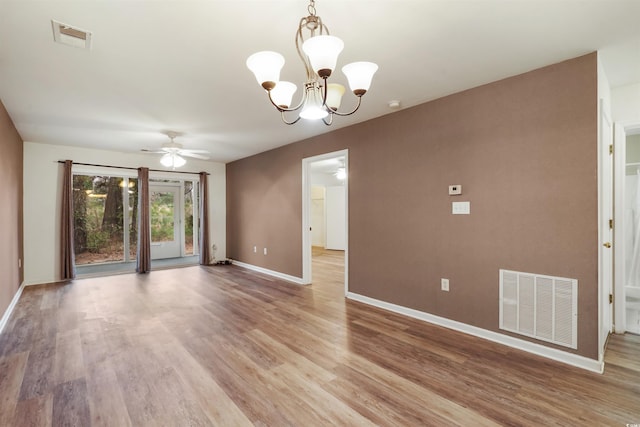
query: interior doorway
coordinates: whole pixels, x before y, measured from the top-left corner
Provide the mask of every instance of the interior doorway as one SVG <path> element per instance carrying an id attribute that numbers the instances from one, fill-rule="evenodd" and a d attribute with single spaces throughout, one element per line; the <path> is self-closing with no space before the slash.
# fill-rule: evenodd
<path id="1" fill-rule="evenodd" d="M 616 125 L 615 139 L 616 143 L 616 219 L 616 249 L 615 312 L 615 332 L 620 333 L 626 332 L 640 334 L 640 125 Z"/>
<path id="2" fill-rule="evenodd" d="M 343 297 L 348 291 L 347 275 L 348 255 L 348 151 L 344 150 L 303 159 L 303 283 L 322 283 L 332 287 Z"/>

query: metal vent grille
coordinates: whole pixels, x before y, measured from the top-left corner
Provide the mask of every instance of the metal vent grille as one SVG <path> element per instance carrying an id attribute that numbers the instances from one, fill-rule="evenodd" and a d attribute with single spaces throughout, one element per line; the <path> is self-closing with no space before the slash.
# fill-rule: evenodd
<path id="1" fill-rule="evenodd" d="M 92 33 L 54 20 L 52 20 L 52 25 L 54 40 L 55 42 L 71 46 L 89 50 L 91 49 Z"/>
<path id="2" fill-rule="evenodd" d="M 577 349 L 577 280 L 504 270 L 500 270 L 500 329 L 509 331 L 571 348 Z"/>

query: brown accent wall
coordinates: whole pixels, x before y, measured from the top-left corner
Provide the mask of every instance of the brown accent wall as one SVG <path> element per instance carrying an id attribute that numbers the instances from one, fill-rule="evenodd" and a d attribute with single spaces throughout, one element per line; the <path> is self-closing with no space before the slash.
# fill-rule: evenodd
<path id="1" fill-rule="evenodd" d="M 19 268 L 18 259 L 23 260 L 23 198 L 23 142 L 5 108 L 0 100 L 0 180 L 1 184 L 0 190 L 0 318 L 4 314 L 23 280 L 23 268 Z"/>
<path id="2" fill-rule="evenodd" d="M 597 59 L 594 53 L 466 91 L 228 164 L 227 169 L 227 255 L 236 260 L 301 277 L 301 159 L 341 149 L 349 148 L 349 288 L 353 292 L 498 332 L 499 268 L 579 279 L 578 354 L 597 360 Z M 451 201 L 471 201 L 471 215 L 451 215 Z M 450 184 L 462 184 L 463 196 L 447 196 Z M 267 256 L 252 253 L 253 245 L 270 248 Z M 440 290 L 440 278 L 450 278 L 449 293 Z"/>

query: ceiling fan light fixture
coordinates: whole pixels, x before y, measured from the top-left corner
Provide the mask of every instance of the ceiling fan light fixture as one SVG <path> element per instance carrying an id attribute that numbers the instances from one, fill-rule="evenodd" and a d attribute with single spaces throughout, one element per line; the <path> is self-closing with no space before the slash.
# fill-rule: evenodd
<path id="1" fill-rule="evenodd" d="M 163 166 L 167 167 L 171 167 L 173 169 L 178 168 L 186 164 L 186 160 L 177 154 L 175 153 L 167 153 L 161 157 L 160 162 Z"/>
<path id="2" fill-rule="evenodd" d="M 338 168 L 336 173 L 335 175 L 337 179 L 341 180 L 345 180 L 347 176 L 346 171 L 347 170 L 343 167 L 339 167 L 341 168 Z"/>
<path id="3" fill-rule="evenodd" d="M 173 131 L 166 131 L 166 134 L 169 138 L 171 142 L 163 144 L 158 150 L 143 149 L 142 152 L 153 154 L 162 154 L 160 162 L 163 166 L 173 168 L 173 169 L 184 166 L 187 160 L 183 157 L 189 157 L 207 161 L 209 158 L 207 150 L 199 149 L 186 149 L 180 144 L 175 142 L 174 139 L 181 134 Z M 131 186 L 131 180 L 129 185 Z"/>
<path id="4" fill-rule="evenodd" d="M 379 69 L 376 64 L 369 62 L 359 62 L 350 64 L 342 68 L 356 97 L 356 105 L 351 111 L 345 112 L 338 111 L 344 89 L 341 85 L 328 84 L 328 79 L 336 68 L 338 56 L 344 48 L 344 43 L 340 38 L 330 35 L 328 29 L 322 22 L 320 17 L 316 15 L 315 0 L 310 0 L 307 8 L 309 15 L 300 20 L 295 39 L 296 50 L 305 67 L 307 78 L 299 105 L 291 106 L 291 100 L 296 88 L 292 83 L 279 81 L 281 69 L 284 65 L 284 57 L 278 53 L 270 51 L 257 52 L 249 57 L 246 62 L 247 67 L 253 72 L 257 81 L 267 92 L 270 101 L 281 114 L 282 121 L 289 125 L 297 123 L 301 118 L 315 120 L 322 119 L 325 125 L 331 125 L 334 115 L 347 116 L 356 112 L 361 104 L 361 98 L 369 89 L 373 75 Z M 298 116 L 291 119 L 286 116 L 298 111 Z"/>

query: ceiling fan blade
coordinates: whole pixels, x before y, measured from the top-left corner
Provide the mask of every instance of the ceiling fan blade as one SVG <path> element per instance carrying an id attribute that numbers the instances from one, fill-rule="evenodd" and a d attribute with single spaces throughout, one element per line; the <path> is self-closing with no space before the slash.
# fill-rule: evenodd
<path id="1" fill-rule="evenodd" d="M 188 153 L 205 154 L 209 154 L 209 151 L 205 150 L 195 149 L 182 149 L 181 151 L 184 153 Z"/>
<path id="2" fill-rule="evenodd" d="M 158 150 L 144 149 L 139 150 L 144 153 L 153 154 L 164 154 L 167 152 L 163 150 Z"/>
<path id="3" fill-rule="evenodd" d="M 210 157 L 199 154 L 191 152 L 187 152 L 183 151 L 184 152 L 180 152 L 179 155 L 187 157 L 190 157 L 204 160 L 208 160 L 209 158 Z"/>

